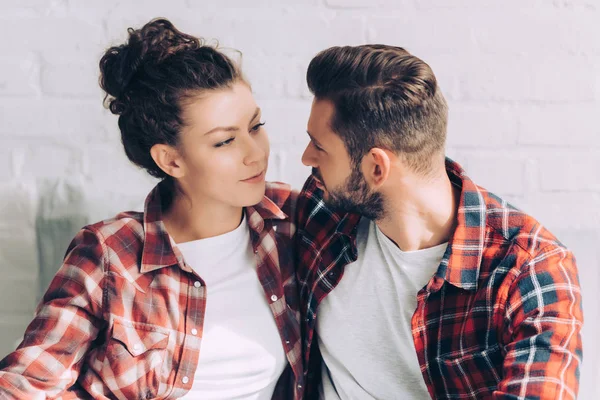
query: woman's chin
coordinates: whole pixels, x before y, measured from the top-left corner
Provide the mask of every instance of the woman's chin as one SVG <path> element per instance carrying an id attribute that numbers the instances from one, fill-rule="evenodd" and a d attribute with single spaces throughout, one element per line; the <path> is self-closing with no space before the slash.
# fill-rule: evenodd
<path id="1" fill-rule="evenodd" d="M 243 195 L 243 197 L 239 197 L 240 200 L 243 200 L 243 207 L 249 206 L 253 206 L 259 203 L 263 200 L 265 194 L 266 186 L 265 182 L 263 180 L 263 184 L 256 185 L 256 187 L 246 191 Z M 242 194 L 239 195 L 242 196 Z"/>

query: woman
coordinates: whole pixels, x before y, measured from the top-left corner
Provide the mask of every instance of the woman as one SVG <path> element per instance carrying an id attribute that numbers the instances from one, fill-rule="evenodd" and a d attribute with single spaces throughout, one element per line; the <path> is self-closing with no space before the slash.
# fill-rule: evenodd
<path id="1" fill-rule="evenodd" d="M 112 219 L 84 227 L 71 242 L 63 264 L 46 293 L 18 349 L 0 363 L 0 398 L 96 398 L 139 399 L 143 398 L 238 399 L 302 398 L 302 381 L 297 298 L 290 243 L 295 228 L 288 216 L 294 215 L 295 196 L 285 184 L 265 183 L 269 146 L 260 111 L 238 67 L 221 51 L 177 30 L 169 21 L 157 18 L 138 30 L 129 29 L 128 43 L 109 49 L 100 61 L 101 79 L 111 112 L 116 113 L 127 158 L 161 180 L 147 198 L 144 213 L 124 212 Z"/>

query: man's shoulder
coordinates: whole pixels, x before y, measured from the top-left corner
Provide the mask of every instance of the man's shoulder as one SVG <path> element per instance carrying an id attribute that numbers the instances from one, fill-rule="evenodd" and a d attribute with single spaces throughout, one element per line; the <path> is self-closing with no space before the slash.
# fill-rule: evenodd
<path id="1" fill-rule="evenodd" d="M 519 252 L 528 258 L 532 258 L 538 255 L 542 252 L 557 248 L 567 250 L 557 237 L 533 216 L 521 210 L 499 196 L 482 188 L 479 188 L 485 201 L 486 223 L 486 228 L 490 230 L 493 236 L 499 237 L 510 245 L 514 245 Z"/>
<path id="2" fill-rule="evenodd" d="M 296 203 L 298 199 L 298 191 L 294 189 L 289 184 L 282 182 L 275 181 L 271 182 L 266 182 L 265 196 L 270 200 L 290 218 L 294 218 L 294 214 L 296 209 Z"/>

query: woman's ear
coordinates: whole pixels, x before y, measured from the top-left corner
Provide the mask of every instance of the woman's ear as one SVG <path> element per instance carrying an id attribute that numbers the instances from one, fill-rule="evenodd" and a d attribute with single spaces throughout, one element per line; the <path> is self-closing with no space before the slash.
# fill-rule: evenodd
<path id="1" fill-rule="evenodd" d="M 180 178 L 185 176 L 185 164 L 179 153 L 179 151 L 173 147 L 165 144 L 155 144 L 150 150 L 150 154 L 157 166 L 167 174 L 175 178 Z"/>
<path id="2" fill-rule="evenodd" d="M 391 162 L 389 154 L 384 150 L 380 148 L 372 148 L 365 156 L 363 159 L 363 172 L 366 180 L 373 191 L 381 187 L 387 180 L 389 176 L 391 167 Z"/>

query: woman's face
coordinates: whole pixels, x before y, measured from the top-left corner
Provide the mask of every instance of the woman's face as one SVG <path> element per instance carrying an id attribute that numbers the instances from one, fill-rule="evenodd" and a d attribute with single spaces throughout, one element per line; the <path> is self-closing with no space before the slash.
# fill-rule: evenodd
<path id="1" fill-rule="evenodd" d="M 185 174 L 177 179 L 185 193 L 204 206 L 210 204 L 238 207 L 254 205 L 260 202 L 265 192 L 265 175 L 268 163 L 269 151 L 268 137 L 261 121 L 261 113 L 247 84 L 240 82 L 235 84 L 230 88 L 206 92 L 186 102 L 182 115 L 185 125 L 180 137 L 179 153 L 184 165 Z"/>

